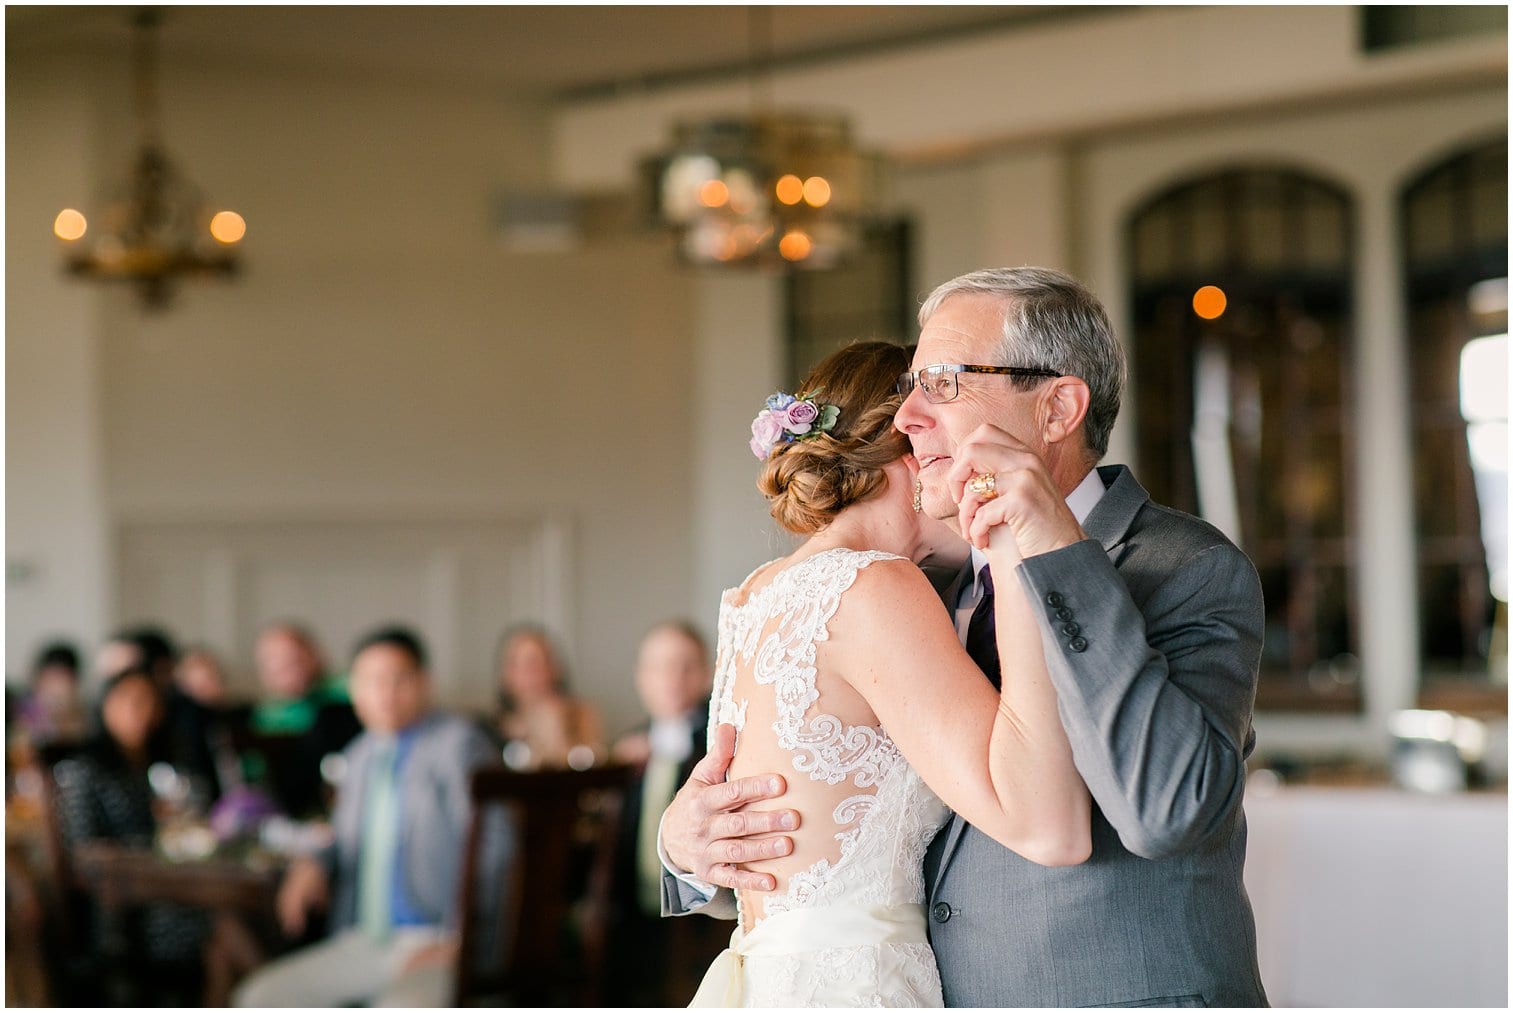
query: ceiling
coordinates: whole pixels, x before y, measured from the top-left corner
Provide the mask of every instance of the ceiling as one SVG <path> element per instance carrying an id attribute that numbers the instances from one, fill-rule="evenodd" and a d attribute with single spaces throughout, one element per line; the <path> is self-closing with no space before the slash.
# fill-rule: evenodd
<path id="1" fill-rule="evenodd" d="M 592 6 L 533 5 L 494 7 L 351 7 L 191 6 L 163 8 L 162 45 L 165 55 L 177 60 L 282 69 L 318 69 L 463 81 L 520 92 L 572 98 L 606 93 L 629 86 L 652 86 L 750 70 L 753 54 L 767 51 L 777 66 L 1106 12 L 1110 8 L 1069 6 Z M 6 7 L 6 51 L 125 53 L 129 44 L 128 20 L 138 7 Z"/>

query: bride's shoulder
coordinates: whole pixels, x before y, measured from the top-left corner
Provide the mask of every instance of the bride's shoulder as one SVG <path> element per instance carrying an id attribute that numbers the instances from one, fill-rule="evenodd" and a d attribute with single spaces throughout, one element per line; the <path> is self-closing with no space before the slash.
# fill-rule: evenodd
<path id="1" fill-rule="evenodd" d="M 932 625 L 950 626 L 947 613 L 929 580 L 913 562 L 901 557 L 890 557 L 877 560 L 859 571 L 854 582 L 842 599 L 830 628 L 833 647 L 854 660 L 891 650 L 897 636 L 913 636 Z"/>
<path id="2" fill-rule="evenodd" d="M 869 552 L 857 554 L 871 558 L 861 560 L 854 582 L 847 596 L 850 601 L 866 606 L 912 606 L 919 600 L 927 599 L 939 602 L 928 579 L 915 563 L 907 558 L 886 553 Z"/>

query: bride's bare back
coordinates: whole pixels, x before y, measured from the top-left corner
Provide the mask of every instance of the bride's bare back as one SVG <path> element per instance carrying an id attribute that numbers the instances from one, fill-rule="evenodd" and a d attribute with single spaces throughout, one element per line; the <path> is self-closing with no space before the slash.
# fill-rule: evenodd
<path id="1" fill-rule="evenodd" d="M 740 731 L 730 778 L 781 770 L 789 781 L 784 803 L 802 814 L 791 854 L 752 867 L 774 875 L 778 886 L 773 893 L 741 893 L 742 923 L 748 930 L 769 914 L 806 907 L 850 906 L 880 908 L 923 902 L 922 857 L 930 840 L 949 813 L 907 763 L 865 699 L 831 662 L 830 623 L 859 572 L 872 564 L 912 566 L 907 560 L 885 553 L 832 549 L 792 562 L 767 566 L 722 601 L 712 723 L 733 723 Z"/>

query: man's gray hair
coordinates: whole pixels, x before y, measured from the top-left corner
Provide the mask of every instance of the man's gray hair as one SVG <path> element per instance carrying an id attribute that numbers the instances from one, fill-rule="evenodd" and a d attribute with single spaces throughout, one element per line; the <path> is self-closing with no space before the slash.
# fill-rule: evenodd
<path id="1" fill-rule="evenodd" d="M 958 293 L 982 293 L 1000 297 L 1005 305 L 1002 337 L 994 362 L 983 364 L 1043 368 L 1083 379 L 1090 389 L 1090 404 L 1083 426 L 1087 445 L 1097 460 L 1106 455 L 1110 433 L 1119 412 L 1126 373 L 1125 356 L 1101 304 L 1086 288 L 1069 275 L 1046 268 L 1023 267 L 979 270 L 943 283 L 927 297 L 918 314 L 922 327 L 948 297 Z"/>

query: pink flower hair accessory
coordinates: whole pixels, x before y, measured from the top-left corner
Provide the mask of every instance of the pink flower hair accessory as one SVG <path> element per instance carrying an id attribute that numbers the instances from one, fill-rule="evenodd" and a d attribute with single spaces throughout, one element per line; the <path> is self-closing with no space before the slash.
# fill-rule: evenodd
<path id="1" fill-rule="evenodd" d="M 825 404 L 817 400 L 821 391 L 817 390 L 796 396 L 780 391 L 769 397 L 763 410 L 758 413 L 752 423 L 750 449 L 759 460 L 766 461 L 779 446 L 804 439 L 813 439 L 832 429 L 840 413 L 839 407 L 832 404 Z"/>

